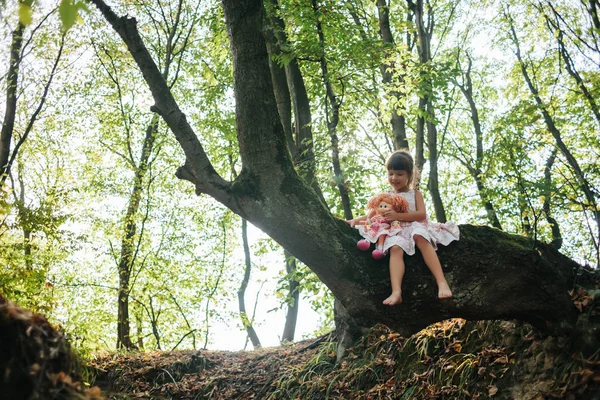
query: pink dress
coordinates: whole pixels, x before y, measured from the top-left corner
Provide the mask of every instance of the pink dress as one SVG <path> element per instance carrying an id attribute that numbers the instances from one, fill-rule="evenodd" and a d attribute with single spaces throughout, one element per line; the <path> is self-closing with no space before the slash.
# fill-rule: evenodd
<path id="1" fill-rule="evenodd" d="M 458 226 L 454 222 L 441 223 L 431 222 L 428 217 L 422 221 L 393 221 L 391 225 L 387 222 L 388 228 L 379 228 L 377 232 L 373 232 L 368 226 L 359 226 L 358 229 L 362 237 L 373 243 L 377 243 L 377 238 L 383 234 L 387 235 L 382 249 L 384 252 L 393 246 L 396 245 L 402 248 L 406 254 L 411 255 L 415 254 L 415 245 L 414 236 L 419 235 L 423 237 L 431 243 L 437 251 L 437 244 L 446 245 L 455 240 L 459 240 L 460 235 Z M 416 211 L 415 191 L 411 189 L 407 192 L 393 193 L 402 196 L 408 201 L 409 207 L 409 212 Z"/>
<path id="2" fill-rule="evenodd" d="M 391 226 L 389 221 L 384 216 L 376 215 L 372 218 L 371 218 L 368 224 L 359 226 L 358 229 L 361 235 L 372 243 L 376 243 L 379 237 L 383 235 L 389 235 Z"/>

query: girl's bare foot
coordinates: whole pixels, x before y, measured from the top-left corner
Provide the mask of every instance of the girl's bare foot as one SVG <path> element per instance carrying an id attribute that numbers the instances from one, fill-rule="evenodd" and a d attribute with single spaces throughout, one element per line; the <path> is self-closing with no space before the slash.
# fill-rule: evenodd
<path id="1" fill-rule="evenodd" d="M 401 291 L 395 291 L 387 298 L 383 301 L 383 304 L 392 306 L 398 304 L 402 303 L 402 300 Z"/>
<path id="2" fill-rule="evenodd" d="M 440 282 L 438 282 L 438 298 L 443 299 L 452 297 L 452 293 L 446 281 L 444 280 Z"/>

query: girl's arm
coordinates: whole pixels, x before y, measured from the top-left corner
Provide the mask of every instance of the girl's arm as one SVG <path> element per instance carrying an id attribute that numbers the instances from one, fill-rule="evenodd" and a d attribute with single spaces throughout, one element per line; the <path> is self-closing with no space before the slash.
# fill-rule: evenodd
<path id="1" fill-rule="evenodd" d="M 385 212 L 384 216 L 391 221 L 397 220 L 398 221 L 404 221 L 408 222 L 419 221 L 425 220 L 427 215 L 424 201 L 422 195 L 419 191 L 415 190 L 415 201 L 416 211 L 412 211 L 404 213 L 399 213 L 392 210 Z"/>
<path id="2" fill-rule="evenodd" d="M 358 224 L 359 225 L 362 223 L 366 222 L 367 219 L 373 216 L 374 212 L 375 211 L 373 211 L 369 213 L 369 214 L 355 218 L 350 220 L 346 220 L 347 223 L 350 224 L 351 227 L 353 227 Z"/>

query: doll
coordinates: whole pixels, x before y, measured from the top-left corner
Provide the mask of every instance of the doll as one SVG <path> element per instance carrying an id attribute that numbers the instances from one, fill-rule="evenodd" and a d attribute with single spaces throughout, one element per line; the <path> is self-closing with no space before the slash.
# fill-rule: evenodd
<path id="1" fill-rule="evenodd" d="M 399 221 L 390 221 L 383 216 L 385 212 L 391 209 L 399 213 L 403 213 L 408 211 L 408 202 L 403 196 L 387 193 L 381 193 L 370 199 L 367 205 L 367 220 L 357 221 L 359 232 L 364 239 L 360 240 L 356 245 L 360 250 L 367 251 L 370 247 L 370 243 L 376 243 L 376 248 L 371 254 L 377 261 L 386 255 L 382 250 L 384 241 L 390 232 L 401 228 Z"/>

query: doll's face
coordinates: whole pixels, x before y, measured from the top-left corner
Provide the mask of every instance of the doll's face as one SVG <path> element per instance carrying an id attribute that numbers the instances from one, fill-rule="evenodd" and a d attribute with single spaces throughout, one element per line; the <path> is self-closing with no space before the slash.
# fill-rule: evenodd
<path id="1" fill-rule="evenodd" d="M 393 210 L 393 208 L 391 204 L 384 201 L 381 201 L 376 211 L 379 215 L 383 215 L 386 211 L 391 210 Z"/>

